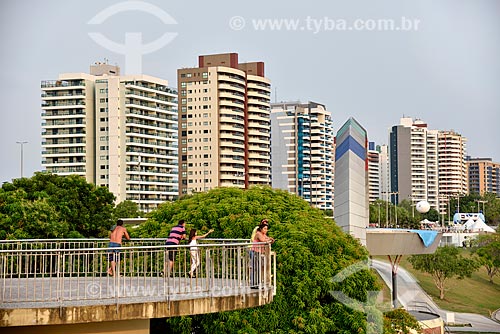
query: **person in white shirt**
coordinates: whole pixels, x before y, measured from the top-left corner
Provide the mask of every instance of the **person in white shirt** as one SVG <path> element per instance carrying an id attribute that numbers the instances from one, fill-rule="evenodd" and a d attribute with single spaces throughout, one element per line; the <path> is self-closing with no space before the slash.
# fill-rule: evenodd
<path id="1" fill-rule="evenodd" d="M 189 272 L 189 276 L 192 278 L 196 276 L 195 272 L 197 268 L 200 264 L 200 258 L 199 251 L 197 245 L 197 240 L 203 238 L 204 238 L 214 231 L 215 230 L 211 229 L 206 233 L 203 235 L 198 236 L 197 234 L 197 230 L 195 229 L 191 229 L 189 237 L 189 241 L 191 260 L 191 268 Z"/>

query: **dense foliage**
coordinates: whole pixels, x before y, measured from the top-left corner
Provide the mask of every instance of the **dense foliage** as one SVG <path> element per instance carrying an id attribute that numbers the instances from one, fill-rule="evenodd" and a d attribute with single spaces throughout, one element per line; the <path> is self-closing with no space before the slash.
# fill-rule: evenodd
<path id="1" fill-rule="evenodd" d="M 414 255 L 409 257 L 409 261 L 415 269 L 431 274 L 432 277 L 436 286 L 440 292 L 440 299 L 444 299 L 445 295 L 446 285 L 447 280 L 454 277 L 461 279 L 472 276 L 470 275 L 479 268 L 479 264 L 474 258 L 467 258 L 460 255 L 458 248 L 451 246 L 444 246 L 437 249 L 434 254 Z"/>
<path id="2" fill-rule="evenodd" d="M 496 232 L 498 233 L 480 235 L 474 240 L 473 244 L 474 248 L 474 251 L 479 257 L 480 264 L 484 266 L 487 272 L 490 282 L 493 283 L 493 279 L 500 271 L 500 233 Z"/>
<path id="3" fill-rule="evenodd" d="M 106 187 L 97 187 L 89 183 L 82 177 L 76 175 L 66 176 L 59 176 L 47 173 L 35 173 L 34 177 L 16 179 L 11 183 L 4 183 L 0 189 L 0 239 L 42 238 L 87 237 L 107 236 L 109 228 L 112 224 L 111 217 L 113 206 L 114 196 Z"/>
<path id="4" fill-rule="evenodd" d="M 117 204 L 113 211 L 113 221 L 115 221 L 121 218 L 137 218 L 145 215 L 144 214 L 144 213 L 140 211 L 138 205 L 134 202 L 129 200 L 125 200 Z"/>
<path id="5" fill-rule="evenodd" d="M 169 319 L 169 332 L 182 333 L 322 333 L 330 332 L 341 333 L 366 333 L 366 316 L 362 313 L 351 310 L 333 298 L 330 291 L 339 290 L 354 299 L 361 301 L 366 301 L 368 291 L 378 290 L 375 277 L 370 271 L 364 270 L 356 272 L 340 283 L 333 283 L 332 279 L 340 270 L 367 258 L 367 253 L 356 240 L 341 231 L 331 219 L 325 217 L 321 211 L 311 208 L 308 203 L 298 197 L 282 191 L 256 187 L 246 191 L 234 188 L 218 189 L 182 198 L 174 203 L 165 203 L 153 212 L 149 221 L 141 225 L 137 232 L 143 237 L 166 237 L 171 227 L 180 219 L 184 219 L 188 222 L 187 229 L 194 228 L 201 230 L 214 229 L 213 238 L 249 238 L 252 230 L 262 218 L 268 218 L 270 225 L 269 235 L 276 239 L 272 249 L 277 253 L 278 272 L 277 277 L 277 294 L 271 304 L 262 307 L 237 311 Z"/>

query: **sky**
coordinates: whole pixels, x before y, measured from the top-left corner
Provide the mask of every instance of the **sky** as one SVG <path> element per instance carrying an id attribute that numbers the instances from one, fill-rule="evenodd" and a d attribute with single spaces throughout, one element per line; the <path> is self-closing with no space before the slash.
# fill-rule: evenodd
<path id="1" fill-rule="evenodd" d="M 272 82 L 272 101 L 312 101 L 324 104 L 331 113 L 336 130 L 351 116 L 366 128 L 369 140 L 381 144 L 388 144 L 388 131 L 402 116 L 417 118 L 426 122 L 430 129 L 456 131 L 467 138 L 467 154 L 473 157 L 488 157 L 500 163 L 500 0 L 431 0 L 409 1 L 400 0 L 298 1 L 188 1 L 44 0 L 1 0 L 0 5 L 0 65 L 2 69 L 0 84 L 0 155 L 2 162 L 0 169 L 0 182 L 8 182 L 21 176 L 21 159 L 23 163 L 22 174 L 28 177 L 41 170 L 41 80 L 56 80 L 60 73 L 88 73 L 90 64 L 106 61 L 121 66 L 123 73 L 133 74 L 134 69 L 167 80 L 172 87 L 177 87 L 176 72 L 178 68 L 197 66 L 198 55 L 233 52 L 238 53 L 240 62 L 265 61 L 265 74 Z M 131 47 L 135 37 L 136 45 L 148 45 L 144 47 Z"/>

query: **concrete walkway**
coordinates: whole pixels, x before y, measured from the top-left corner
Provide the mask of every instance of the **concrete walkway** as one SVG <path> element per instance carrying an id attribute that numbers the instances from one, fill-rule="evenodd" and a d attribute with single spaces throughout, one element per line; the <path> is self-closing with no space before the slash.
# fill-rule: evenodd
<path id="1" fill-rule="evenodd" d="M 450 315 L 454 315 L 454 324 L 471 325 L 464 327 L 447 327 L 453 332 L 479 332 L 500 333 L 500 323 L 481 315 L 468 313 L 457 313 L 440 309 L 425 292 L 416 281 L 414 277 L 401 267 L 398 270 L 398 279 L 397 283 L 398 293 L 398 302 L 406 309 L 416 309 L 423 310 L 423 308 L 440 315 L 442 319 L 446 322 Z M 372 267 L 378 271 L 388 287 L 392 287 L 391 276 L 391 267 L 389 263 L 378 260 L 372 260 Z"/>

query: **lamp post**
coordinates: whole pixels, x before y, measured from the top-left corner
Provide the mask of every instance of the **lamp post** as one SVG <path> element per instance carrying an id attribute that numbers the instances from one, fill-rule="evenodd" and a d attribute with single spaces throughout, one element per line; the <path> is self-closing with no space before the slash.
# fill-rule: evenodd
<path id="1" fill-rule="evenodd" d="M 398 192 L 390 192 L 391 198 L 391 203 L 392 201 L 392 195 L 396 195 L 394 200 L 395 212 L 395 227 L 397 228 L 398 219 L 397 214 L 397 195 L 400 193 Z"/>
<path id="2" fill-rule="evenodd" d="M 378 209 L 378 226 L 376 227 L 380 227 L 380 218 L 381 214 L 380 207 L 382 203 L 378 202 L 377 201 Z"/>
<path id="3" fill-rule="evenodd" d="M 416 217 L 414 215 L 414 208 L 413 197 L 412 195 L 408 195 L 408 199 L 409 198 L 412 210 L 412 218 Z"/>
<path id="4" fill-rule="evenodd" d="M 21 150 L 20 155 L 21 153 L 20 160 L 20 173 L 22 179 L 23 177 L 23 167 L 24 161 L 23 163 L 24 158 L 24 154 L 23 150 L 24 144 L 26 144 L 29 142 L 25 141 L 16 141 L 17 144 L 20 144 L 21 148 Z"/>
<path id="5" fill-rule="evenodd" d="M 485 206 L 484 208 L 485 203 L 489 202 L 485 200 L 476 200 L 476 201 L 478 204 L 478 214 L 480 210 L 480 203 L 484 204 L 483 205 L 483 209 L 482 212 L 484 216 L 485 214 Z"/>
<path id="6" fill-rule="evenodd" d="M 465 196 L 465 195 L 459 192 L 457 194 L 456 192 L 457 202 L 457 213 L 460 213 L 460 198 L 461 196 Z"/>

